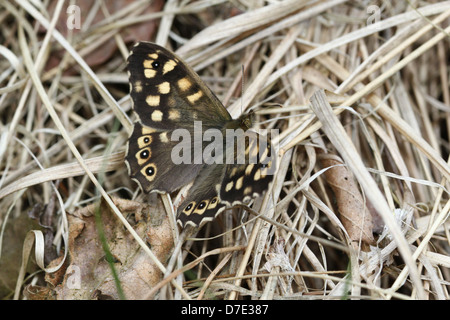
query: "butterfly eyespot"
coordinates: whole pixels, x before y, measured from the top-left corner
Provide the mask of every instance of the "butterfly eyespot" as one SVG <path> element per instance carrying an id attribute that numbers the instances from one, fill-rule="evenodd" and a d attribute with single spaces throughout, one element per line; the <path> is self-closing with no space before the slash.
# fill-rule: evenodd
<path id="1" fill-rule="evenodd" d="M 147 150 L 145 150 L 141 152 L 140 157 L 143 159 L 147 159 L 149 156 L 149 151 Z"/>
<path id="2" fill-rule="evenodd" d="M 144 148 L 149 146 L 152 142 L 152 137 L 148 135 L 142 135 L 144 136 L 140 136 L 137 140 L 137 144 L 139 149 L 144 149 Z"/>
<path id="3" fill-rule="evenodd" d="M 183 213 L 187 216 L 189 216 L 193 211 L 196 204 L 196 203 L 197 202 L 193 201 L 191 202 L 187 205 L 183 211 Z"/>
<path id="4" fill-rule="evenodd" d="M 155 69 L 159 68 L 160 64 L 158 61 L 154 61 L 153 63 L 152 61 L 152 67 Z"/>
<path id="5" fill-rule="evenodd" d="M 203 201 L 198 205 L 198 209 L 202 209 L 206 206 L 206 202 L 204 201 Z"/>
<path id="6" fill-rule="evenodd" d="M 207 210 L 211 210 L 216 208 L 218 204 L 218 197 L 217 196 L 213 198 L 212 198 L 208 205 Z"/>
<path id="7" fill-rule="evenodd" d="M 148 166 L 150 167 L 146 168 L 145 172 L 147 176 L 153 176 L 155 173 L 155 168 L 152 166 Z"/>

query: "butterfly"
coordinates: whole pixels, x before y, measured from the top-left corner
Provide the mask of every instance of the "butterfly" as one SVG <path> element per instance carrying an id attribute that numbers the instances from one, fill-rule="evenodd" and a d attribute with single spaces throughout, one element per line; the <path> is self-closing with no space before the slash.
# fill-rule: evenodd
<path id="1" fill-rule="evenodd" d="M 244 203 L 263 193 L 272 179 L 271 173 L 275 166 L 272 146 L 269 138 L 250 130 L 253 113 L 247 113 L 234 120 L 215 95 L 189 66 L 169 50 L 150 42 L 139 42 L 133 48 L 127 60 L 131 96 L 136 120 L 127 144 L 127 153 L 125 161 L 131 178 L 136 181 L 144 192 L 171 193 L 187 185 L 191 185 L 182 203 L 177 207 L 177 221 L 183 227 L 187 225 L 199 226 L 206 222 L 214 219 L 221 211 L 238 203 Z"/>

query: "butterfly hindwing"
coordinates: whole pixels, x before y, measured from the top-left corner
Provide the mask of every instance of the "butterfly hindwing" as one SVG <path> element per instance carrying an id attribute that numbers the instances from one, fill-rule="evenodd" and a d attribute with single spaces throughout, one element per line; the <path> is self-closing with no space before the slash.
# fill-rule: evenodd
<path id="1" fill-rule="evenodd" d="M 246 203 L 251 199 L 263 193 L 272 179 L 272 175 L 274 167 L 274 156 L 272 152 L 272 146 L 269 138 L 252 131 L 245 134 L 248 138 L 240 151 L 236 144 L 225 149 L 224 160 L 226 160 L 226 154 L 233 154 L 233 163 L 228 163 L 206 166 L 202 168 L 188 192 L 184 201 L 178 208 L 178 219 L 182 226 L 187 224 L 200 225 L 215 218 L 226 207 L 231 207 L 238 203 Z M 211 181 L 211 177 L 220 177 L 219 182 L 215 184 Z M 243 158 L 239 159 L 240 154 Z"/>
<path id="2" fill-rule="evenodd" d="M 252 131 L 247 133 L 248 140 L 246 140 L 245 151 L 241 151 L 245 159 L 244 163 L 239 163 L 239 159 L 235 155 L 235 164 L 228 164 L 220 188 L 219 194 L 221 201 L 229 206 L 238 203 L 246 202 L 255 197 L 262 194 L 272 179 L 272 175 L 275 167 L 273 149 L 271 143 L 270 138 Z M 240 150 L 227 150 L 227 152 L 234 152 L 239 155 Z"/>
<path id="3" fill-rule="evenodd" d="M 261 194 L 266 190 L 269 183 L 272 179 L 272 176 L 268 174 L 268 167 L 261 164 L 255 164 L 253 165 L 234 165 L 228 167 L 219 192 L 222 203 L 231 206 L 237 203 L 246 203 L 251 199 Z"/>
<path id="4" fill-rule="evenodd" d="M 221 201 L 219 196 L 220 182 L 215 183 L 210 181 L 212 176 L 220 176 L 224 174 L 225 170 L 225 165 L 204 166 L 201 171 L 194 181 L 192 186 L 189 189 L 183 202 L 178 206 L 177 215 L 178 221 L 183 227 L 188 224 L 196 226 L 212 220 L 222 211 L 225 205 Z"/>

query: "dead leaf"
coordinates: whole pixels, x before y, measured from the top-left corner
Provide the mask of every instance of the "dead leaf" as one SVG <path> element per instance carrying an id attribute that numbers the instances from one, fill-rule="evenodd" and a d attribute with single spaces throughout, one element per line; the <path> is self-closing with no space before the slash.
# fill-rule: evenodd
<path id="1" fill-rule="evenodd" d="M 335 156 L 321 154 L 320 159 L 323 168 L 333 167 L 325 171 L 325 176 L 335 195 L 341 221 L 350 237 L 351 241 L 362 241 L 368 244 L 372 244 L 374 240 L 372 232 L 373 226 L 371 213 L 367 210 L 365 201 L 361 194 L 357 184 L 352 175 L 345 166 L 335 166 L 342 165 L 342 160 Z"/>
<path id="2" fill-rule="evenodd" d="M 23 291 L 25 297 L 29 300 L 54 300 L 54 294 L 53 290 L 49 287 L 35 286 L 30 284 L 26 286 L 25 287 Z"/>
<path id="3" fill-rule="evenodd" d="M 95 220 L 95 212 L 97 203 L 79 210 L 68 216 L 69 224 L 69 262 L 60 283 L 54 288 L 54 292 L 56 300 L 77 299 L 103 299 L 107 298 L 118 299 L 117 288 L 101 244 Z M 104 233 L 114 260 L 114 266 L 117 272 L 126 299 L 142 299 L 151 288 L 162 279 L 162 273 L 110 209 L 103 201 L 100 207 Z M 112 199 L 123 214 L 132 225 L 137 234 L 147 243 L 160 262 L 165 263 L 170 255 L 173 248 L 172 234 L 167 217 L 161 215 L 166 214 L 158 197 L 157 205 L 146 204 L 120 199 Z"/>
<path id="4" fill-rule="evenodd" d="M 4 298 L 11 294 L 15 287 L 18 278 L 22 257 L 23 244 L 27 233 L 30 230 L 37 230 L 40 228 L 37 222 L 31 219 L 25 214 L 22 214 L 16 217 L 11 216 L 8 220 L 2 220 L 2 223 L 7 223 L 4 230 L 3 241 L 0 263 L 0 294 L 2 298 Z M 35 272 L 40 269 L 32 258 L 27 267 L 27 273 L 30 274 Z"/>

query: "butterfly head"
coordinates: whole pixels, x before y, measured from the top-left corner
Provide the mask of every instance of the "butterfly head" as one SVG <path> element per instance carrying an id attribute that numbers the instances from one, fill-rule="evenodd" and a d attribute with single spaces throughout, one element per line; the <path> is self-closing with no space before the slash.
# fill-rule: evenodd
<path id="1" fill-rule="evenodd" d="M 252 128 L 253 123 L 255 116 L 254 112 L 250 111 L 249 113 L 243 113 L 240 117 L 235 120 L 230 121 L 226 126 L 227 128 L 232 129 L 236 129 L 241 128 L 244 132 Z"/>

